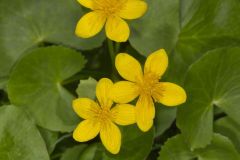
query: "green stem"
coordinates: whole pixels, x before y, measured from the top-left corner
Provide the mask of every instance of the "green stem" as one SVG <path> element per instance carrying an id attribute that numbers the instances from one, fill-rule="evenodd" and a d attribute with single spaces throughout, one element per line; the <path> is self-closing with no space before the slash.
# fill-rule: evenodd
<path id="1" fill-rule="evenodd" d="M 108 39 L 108 48 L 111 60 L 112 66 L 112 80 L 115 81 L 118 79 L 118 75 L 116 70 L 115 67 L 115 59 L 116 53 L 119 51 L 117 50 L 116 50 L 117 48 L 116 48 L 118 46 L 118 48 L 119 49 L 120 46 L 116 45 L 116 47 L 115 47 L 114 46 L 114 42 Z"/>

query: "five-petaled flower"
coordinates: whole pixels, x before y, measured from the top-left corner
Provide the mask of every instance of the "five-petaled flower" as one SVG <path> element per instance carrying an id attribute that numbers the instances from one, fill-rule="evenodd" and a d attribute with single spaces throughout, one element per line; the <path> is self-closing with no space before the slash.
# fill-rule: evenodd
<path id="1" fill-rule="evenodd" d="M 166 70 L 168 65 L 168 57 L 165 50 L 161 49 L 148 56 L 144 68 L 144 74 L 140 64 L 136 59 L 129 55 L 125 53 L 120 53 L 116 56 L 115 63 L 116 68 L 121 76 L 128 81 L 121 81 L 114 84 L 112 91 L 111 97 L 115 102 L 120 103 L 127 103 L 133 100 L 138 96 L 139 96 L 135 109 L 136 113 L 136 120 L 137 124 L 142 131 L 147 131 L 151 128 L 153 124 L 153 120 L 155 116 L 154 100 L 163 104 L 167 106 L 175 106 L 184 103 L 186 100 L 186 94 L 183 88 L 175 84 L 167 82 L 159 82 L 159 80 Z"/>
<path id="2" fill-rule="evenodd" d="M 73 138 L 77 141 L 81 142 L 85 142 L 94 138 L 100 133 L 100 137 L 103 144 L 108 151 L 114 154 L 116 154 L 119 152 L 121 144 L 121 133 L 119 129 L 115 124 L 123 125 L 127 125 L 135 123 L 135 107 L 129 104 L 118 104 L 112 108 L 113 102 L 110 98 L 110 92 L 109 92 L 113 85 L 112 81 L 106 78 L 102 78 L 98 83 L 96 87 L 96 96 L 98 100 L 99 104 L 92 100 L 87 98 L 79 98 L 73 101 L 73 109 L 81 118 L 85 119 L 78 125 L 73 134 Z"/>
<path id="3" fill-rule="evenodd" d="M 93 10 L 82 17 L 79 21 L 76 28 L 76 35 L 83 38 L 88 38 L 93 36 L 100 32 L 106 23 L 105 29 L 107 37 L 112 40 L 118 42 L 124 42 L 128 40 L 130 34 L 130 30 L 128 24 L 122 19 L 129 19 L 127 20 L 136 19 L 143 16 L 147 9 L 147 4 L 142 0 L 77 0 L 80 4 L 92 10 Z"/>

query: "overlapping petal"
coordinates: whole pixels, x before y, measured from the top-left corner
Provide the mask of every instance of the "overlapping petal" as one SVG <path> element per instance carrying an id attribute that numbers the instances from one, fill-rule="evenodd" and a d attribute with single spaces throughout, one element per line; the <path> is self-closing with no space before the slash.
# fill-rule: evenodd
<path id="1" fill-rule="evenodd" d="M 78 23 L 75 31 L 76 35 L 82 38 L 89 38 L 95 35 L 101 31 L 106 21 L 106 17 L 102 12 L 98 11 L 94 11 L 86 14 L 80 19 Z"/>
<path id="2" fill-rule="evenodd" d="M 93 9 L 93 2 L 94 4 L 93 0 L 77 0 L 81 5 L 87 8 L 92 9 Z"/>
<path id="3" fill-rule="evenodd" d="M 136 123 L 135 112 L 135 107 L 133 105 L 127 104 L 120 104 L 116 106 L 111 110 L 111 112 L 113 119 L 114 122 L 120 125 L 128 125 Z"/>
<path id="4" fill-rule="evenodd" d="M 132 82 L 126 81 L 121 81 L 116 83 L 115 83 L 112 88 L 111 93 L 111 98 L 112 98 L 114 102 L 121 103 L 127 103 L 135 99 L 139 94 L 139 90 L 137 85 L 135 85 L 137 84 Z"/>
<path id="5" fill-rule="evenodd" d="M 100 123 L 97 121 L 89 120 L 85 120 L 81 122 L 74 131 L 73 134 L 73 138 L 77 141 L 81 142 L 85 142 L 90 140 L 96 137 L 98 134 L 100 130 Z"/>
<path id="6" fill-rule="evenodd" d="M 128 40 L 130 34 L 130 30 L 128 25 L 124 20 L 117 16 L 110 16 L 107 18 L 106 27 L 106 34 L 108 38 L 114 41 L 119 42 L 124 42 Z"/>
<path id="7" fill-rule="evenodd" d="M 161 49 L 149 55 L 145 63 L 144 69 L 144 73 L 149 73 L 149 72 L 154 74 L 160 78 L 164 73 L 166 70 L 168 66 L 168 58 L 167 54 L 164 49 Z"/>
<path id="8" fill-rule="evenodd" d="M 110 96 L 110 92 L 113 85 L 112 81 L 110 79 L 106 78 L 102 78 L 97 84 L 96 89 L 96 95 L 101 107 L 105 107 L 109 108 L 111 107 L 113 103 Z"/>
<path id="9" fill-rule="evenodd" d="M 145 13 L 147 9 L 147 3 L 142 0 L 127 0 L 127 1 L 124 6 L 119 13 L 119 16 L 125 19 L 136 19 L 142 17 Z"/>
<path id="10" fill-rule="evenodd" d="M 143 75 L 141 66 L 139 62 L 134 58 L 133 57 L 126 53 L 119 53 L 116 57 L 115 61 L 115 65 L 118 72 L 123 78 L 130 81 L 135 82 L 139 81 L 141 79 Z"/>
<path id="11" fill-rule="evenodd" d="M 153 94 L 154 99 L 163 104 L 167 106 L 174 106 L 179 105 L 185 102 L 187 97 L 186 94 L 185 90 L 181 87 L 173 83 L 167 82 L 160 82 L 156 87 L 156 89 L 154 93 Z"/>
<path id="12" fill-rule="evenodd" d="M 136 121 L 138 126 L 141 130 L 145 132 L 149 130 L 152 126 L 153 124 L 153 120 L 155 116 L 155 110 L 153 101 L 151 97 L 145 95 L 141 95 L 138 100 L 136 106 Z"/>
<path id="13" fill-rule="evenodd" d="M 108 121 L 103 124 L 100 131 L 100 137 L 103 144 L 107 150 L 113 154 L 117 154 L 120 150 L 121 142 L 121 134 L 119 128 L 114 124 L 110 121 Z"/>
<path id="14" fill-rule="evenodd" d="M 100 109 L 100 108 L 97 103 L 92 100 L 88 98 L 79 98 L 75 100 L 74 100 L 72 105 L 74 110 L 81 118 L 86 119 L 93 119 L 94 117 Z"/>

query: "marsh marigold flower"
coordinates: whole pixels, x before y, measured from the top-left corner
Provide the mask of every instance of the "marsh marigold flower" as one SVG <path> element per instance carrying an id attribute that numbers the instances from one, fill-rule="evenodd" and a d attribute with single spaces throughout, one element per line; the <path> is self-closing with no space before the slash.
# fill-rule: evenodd
<path id="1" fill-rule="evenodd" d="M 139 96 L 136 105 L 136 121 L 139 127 L 143 131 L 148 131 L 152 127 L 155 114 L 154 101 L 159 102 L 167 106 L 175 106 L 184 103 L 186 100 L 186 94 L 184 90 L 179 86 L 175 84 L 167 82 L 159 82 L 159 80 L 162 76 L 166 70 L 168 65 L 168 58 L 165 50 L 161 49 L 148 56 L 144 68 L 144 73 L 142 70 L 140 63 L 136 59 L 129 55 L 125 53 L 121 53 L 116 56 L 115 63 L 117 69 L 119 73 L 122 77 L 129 81 L 121 81 L 116 83 L 113 87 L 111 96 L 114 101 L 118 103 L 127 103 L 133 100 Z"/>
<path id="2" fill-rule="evenodd" d="M 134 106 L 127 104 L 118 104 L 112 108 L 113 102 L 110 98 L 109 91 L 113 85 L 112 81 L 106 78 L 102 78 L 98 83 L 96 87 L 96 96 L 98 100 L 98 103 L 90 99 L 86 98 L 79 98 L 73 101 L 73 109 L 80 117 L 84 119 L 77 127 L 74 131 L 73 138 L 77 141 L 81 142 L 85 142 L 90 140 L 94 138 L 100 133 L 100 137 L 103 144 L 107 150 L 113 154 L 117 154 L 119 152 L 121 144 L 121 134 L 119 129 L 115 124 L 123 125 L 127 125 L 135 123 L 135 115 Z"/>
<path id="3" fill-rule="evenodd" d="M 128 40 L 130 34 L 130 30 L 128 24 L 122 19 L 128 19 L 128 20 L 140 18 L 146 12 L 147 8 L 147 4 L 142 0 L 77 0 L 80 4 L 92 10 L 92 11 L 83 16 L 79 21 L 76 28 L 76 34 L 80 37 L 84 38 L 88 38 L 93 36 L 100 32 L 106 23 L 105 29 L 107 37 L 112 40 L 118 42 L 124 42 Z"/>

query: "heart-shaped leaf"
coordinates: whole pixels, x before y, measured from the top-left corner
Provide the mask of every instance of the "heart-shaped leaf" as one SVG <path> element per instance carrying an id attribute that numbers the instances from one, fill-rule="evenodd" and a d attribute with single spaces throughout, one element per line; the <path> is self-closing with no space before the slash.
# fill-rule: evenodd
<path id="1" fill-rule="evenodd" d="M 24 106 L 35 118 L 38 124 L 43 127 L 53 131 L 71 131 L 75 126 L 77 122 L 77 117 L 73 111 L 71 106 L 71 102 L 74 97 L 61 85 L 63 81 L 72 76 L 78 72 L 82 69 L 85 63 L 83 56 L 79 53 L 73 50 L 67 48 L 61 47 L 48 47 L 46 48 L 41 48 L 33 50 L 27 55 L 22 58 L 17 64 L 14 68 L 10 76 L 8 86 L 8 90 L 9 96 L 11 103 L 20 106 Z"/>
<path id="2" fill-rule="evenodd" d="M 210 143 L 213 133 L 213 112 L 214 106 L 220 107 L 226 114 L 237 122 L 240 122 L 240 107 L 239 105 L 240 101 L 239 96 L 240 98 L 240 66 L 239 68 L 240 60 L 240 48 L 227 48 L 223 49 L 219 49 L 209 52 L 202 58 L 197 62 L 193 64 L 187 74 L 185 82 L 185 88 L 187 92 L 188 96 L 188 100 L 186 104 L 179 108 L 177 116 L 177 123 L 183 134 L 183 135 L 190 144 L 192 149 L 203 147 Z"/>

